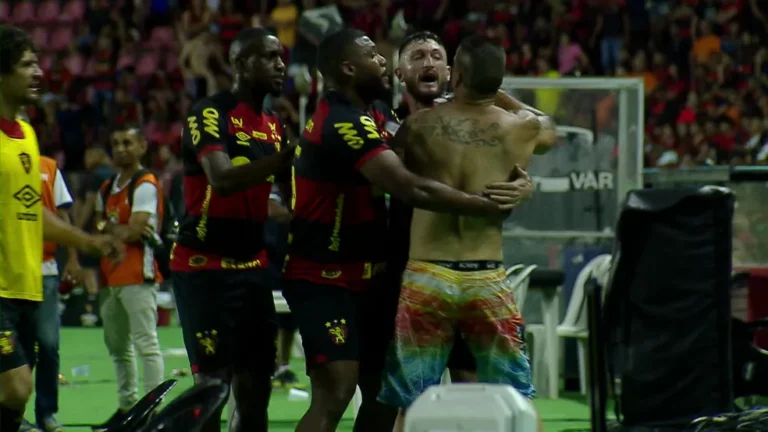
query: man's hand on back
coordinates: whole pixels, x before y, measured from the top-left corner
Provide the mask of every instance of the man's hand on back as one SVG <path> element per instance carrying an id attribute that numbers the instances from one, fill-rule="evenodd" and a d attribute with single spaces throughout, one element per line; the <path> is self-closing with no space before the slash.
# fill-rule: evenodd
<path id="1" fill-rule="evenodd" d="M 483 192 L 484 196 L 498 203 L 503 211 L 510 211 L 532 196 L 534 191 L 532 180 L 529 174 L 517 164 L 510 174 L 510 179 L 506 182 L 498 182 L 489 184 Z"/>

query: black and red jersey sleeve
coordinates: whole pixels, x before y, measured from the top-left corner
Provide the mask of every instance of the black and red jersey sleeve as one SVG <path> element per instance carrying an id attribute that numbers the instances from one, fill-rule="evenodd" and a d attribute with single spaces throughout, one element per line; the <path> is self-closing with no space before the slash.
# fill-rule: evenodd
<path id="1" fill-rule="evenodd" d="M 366 113 L 347 109 L 332 110 L 330 115 L 325 125 L 324 136 L 324 145 L 328 145 L 339 158 L 341 163 L 346 166 L 351 166 L 358 170 L 367 162 L 380 153 L 390 148 L 385 143 L 374 119 Z"/>
<path id="2" fill-rule="evenodd" d="M 226 136 L 228 134 L 227 115 L 211 98 L 206 98 L 196 103 L 190 112 L 186 120 L 186 124 L 183 131 L 182 141 L 182 145 L 187 147 L 193 150 L 199 162 L 205 154 L 214 151 L 219 151 L 227 153 Z"/>

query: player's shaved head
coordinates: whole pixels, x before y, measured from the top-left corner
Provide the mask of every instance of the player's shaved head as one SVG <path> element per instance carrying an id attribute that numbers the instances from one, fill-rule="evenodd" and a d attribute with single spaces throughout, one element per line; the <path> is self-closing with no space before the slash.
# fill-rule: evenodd
<path id="1" fill-rule="evenodd" d="M 366 36 L 364 32 L 356 29 L 345 28 L 340 30 L 325 37 L 318 46 L 317 61 L 319 71 L 322 75 L 335 81 L 343 80 L 341 70 L 343 62 L 352 60 L 354 55 L 359 55 L 354 48 L 356 47 L 357 40 Z"/>
<path id="2" fill-rule="evenodd" d="M 248 28 L 239 32 L 230 45 L 229 55 L 230 63 L 234 65 L 235 61 L 238 59 L 246 57 L 254 52 L 252 51 L 259 46 L 267 36 L 271 36 L 271 33 L 267 30 L 263 28 Z"/>
<path id="3" fill-rule="evenodd" d="M 461 41 L 454 60 L 454 74 L 459 74 L 461 84 L 475 96 L 482 97 L 493 95 L 498 91 L 501 86 L 505 72 L 506 54 L 500 45 L 487 39 L 477 36 L 471 36 Z"/>

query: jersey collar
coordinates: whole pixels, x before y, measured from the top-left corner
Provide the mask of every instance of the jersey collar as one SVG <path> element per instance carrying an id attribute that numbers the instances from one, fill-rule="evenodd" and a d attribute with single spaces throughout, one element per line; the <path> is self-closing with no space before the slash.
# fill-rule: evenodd
<path id="1" fill-rule="evenodd" d="M 10 138 L 17 139 L 24 139 L 24 134 L 20 124 L 17 120 L 13 120 L 13 121 L 2 118 L 0 118 L 0 131 L 1 131 Z"/>

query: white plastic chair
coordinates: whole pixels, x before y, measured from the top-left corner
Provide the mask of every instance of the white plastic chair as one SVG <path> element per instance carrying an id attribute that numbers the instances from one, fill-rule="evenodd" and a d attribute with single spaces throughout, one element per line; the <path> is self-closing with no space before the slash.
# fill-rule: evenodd
<path id="1" fill-rule="evenodd" d="M 578 274 L 566 312 L 564 319 L 557 328 L 558 339 L 573 338 L 577 339 L 578 345 L 577 352 L 579 367 L 580 390 L 582 394 L 586 394 L 587 383 L 586 372 L 587 368 L 586 359 L 586 346 L 588 334 L 586 323 L 585 285 L 594 277 L 600 276 L 607 280 L 607 276 L 610 272 L 611 255 L 606 254 L 593 258 Z M 550 377 L 559 377 L 561 364 L 560 351 L 561 342 L 551 344 L 547 344 L 543 324 L 531 324 L 526 326 L 526 332 L 533 335 L 533 343 L 531 348 L 534 359 L 534 384 L 539 385 Z"/>
<path id="2" fill-rule="evenodd" d="M 535 265 L 531 265 L 527 266 L 519 264 L 506 269 L 506 275 L 512 286 L 514 291 L 514 298 L 519 311 L 522 313 L 529 285 L 531 273 L 538 267 Z"/>

